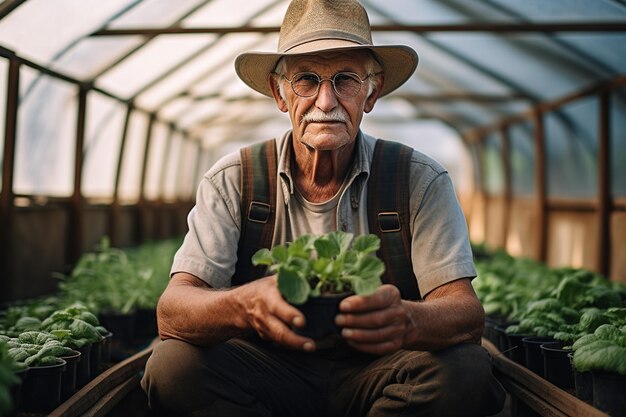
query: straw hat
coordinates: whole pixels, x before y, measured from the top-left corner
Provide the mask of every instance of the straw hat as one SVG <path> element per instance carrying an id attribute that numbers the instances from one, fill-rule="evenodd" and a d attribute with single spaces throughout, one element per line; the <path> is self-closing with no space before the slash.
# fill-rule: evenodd
<path id="1" fill-rule="evenodd" d="M 369 20 L 365 9 L 356 0 L 293 0 L 287 9 L 280 32 L 277 52 L 249 52 L 239 55 L 235 62 L 236 73 L 248 86 L 267 96 L 272 96 L 268 78 L 282 56 L 320 53 L 326 51 L 371 50 L 383 68 L 385 75 L 385 81 L 381 96 L 389 93 L 397 88 L 409 78 L 417 67 L 418 59 L 416 52 L 406 45 L 373 45 Z"/>

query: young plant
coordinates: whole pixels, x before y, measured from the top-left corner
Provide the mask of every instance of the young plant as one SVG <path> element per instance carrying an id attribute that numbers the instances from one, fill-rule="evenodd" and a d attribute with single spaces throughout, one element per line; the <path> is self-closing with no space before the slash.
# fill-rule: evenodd
<path id="1" fill-rule="evenodd" d="M 326 294 L 336 294 L 350 292 L 360 295 L 372 294 L 381 284 L 381 277 L 384 272 L 384 263 L 372 254 L 381 247 L 379 237 L 372 234 L 359 236 L 353 239 L 353 234 L 340 231 L 334 231 L 321 236 L 304 235 L 287 245 L 279 245 L 270 250 L 266 248 L 257 251 L 252 258 L 253 265 L 266 265 L 269 273 L 276 273 L 278 277 L 278 288 L 287 301 L 293 304 L 303 304 L 310 297 L 315 297 Z"/>

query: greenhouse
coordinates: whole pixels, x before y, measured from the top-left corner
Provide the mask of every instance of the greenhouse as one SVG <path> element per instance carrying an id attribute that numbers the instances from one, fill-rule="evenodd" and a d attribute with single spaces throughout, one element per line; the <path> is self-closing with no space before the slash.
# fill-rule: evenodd
<path id="1" fill-rule="evenodd" d="M 0 0 L 0 417 L 158 416 L 386 416 L 621 417 L 626 416 L 626 0 L 117 0 Z M 314 304 L 331 301 L 335 302 L 323 323 L 314 325 Z M 408 358 L 423 353 L 441 368 Z M 199 367 L 188 364 L 191 357 L 205 362 Z"/>

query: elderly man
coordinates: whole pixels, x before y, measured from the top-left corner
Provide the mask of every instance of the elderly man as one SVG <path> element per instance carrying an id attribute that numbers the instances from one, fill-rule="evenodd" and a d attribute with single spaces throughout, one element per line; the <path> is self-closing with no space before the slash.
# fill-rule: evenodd
<path id="1" fill-rule="evenodd" d="M 157 313 L 161 340 L 148 362 L 142 384 L 152 408 L 170 415 L 225 416 L 485 416 L 501 410 L 505 392 L 492 374 L 487 353 L 479 344 L 484 313 L 469 281 L 475 274 L 465 223 L 447 173 L 440 165 L 417 151 L 410 151 L 410 175 L 407 192 L 410 208 L 410 253 L 407 257 L 413 271 L 408 278 L 415 290 L 415 300 L 403 299 L 397 285 L 383 284 L 372 296 L 350 296 L 341 302 L 335 324 L 341 327 L 340 341 L 328 344 L 305 337 L 292 330 L 304 326 L 303 314 L 283 299 L 277 288 L 276 275 L 252 279 L 235 269 L 243 222 L 241 158 L 239 152 L 225 157 L 206 173 L 199 187 L 196 204 L 189 216 L 189 231 L 173 262 L 171 281 L 160 300 Z M 417 65 L 417 54 L 406 46 L 372 46 L 368 16 L 360 4 L 352 0 L 294 0 L 289 6 L 281 29 L 278 53 L 247 53 L 237 57 L 236 68 L 241 79 L 254 89 L 275 99 L 279 110 L 289 114 L 293 129 L 276 139 L 277 180 L 273 244 L 282 244 L 306 233 L 320 234 L 339 229 L 358 234 L 369 233 L 366 197 L 375 139 L 359 130 L 363 114 L 372 110 L 378 98 L 396 89 L 410 77 Z"/>

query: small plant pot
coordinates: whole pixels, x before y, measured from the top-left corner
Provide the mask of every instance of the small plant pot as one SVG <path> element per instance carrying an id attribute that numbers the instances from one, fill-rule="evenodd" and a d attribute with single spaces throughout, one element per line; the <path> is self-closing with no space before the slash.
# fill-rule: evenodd
<path id="1" fill-rule="evenodd" d="M 105 310 L 100 313 L 100 321 L 103 326 L 115 335 L 111 342 L 111 359 L 116 362 L 122 360 L 127 357 L 130 350 L 134 343 L 136 314 L 134 310 L 126 314 L 115 311 L 109 311 Z"/>
<path id="2" fill-rule="evenodd" d="M 101 344 L 102 345 L 101 352 L 101 367 L 107 367 L 111 362 L 111 344 L 113 336 L 113 333 L 109 331 L 108 333 L 104 335 Z"/>
<path id="3" fill-rule="evenodd" d="M 544 360 L 540 348 L 541 344 L 555 341 L 552 337 L 531 336 L 521 339 L 524 346 L 526 359 L 525 363 L 527 368 L 541 377 L 545 377 L 544 368 Z"/>
<path id="4" fill-rule="evenodd" d="M 142 340 L 148 339 L 152 339 L 157 336 L 158 333 L 156 317 L 156 308 L 138 308 L 136 311 L 135 323 L 134 327 L 135 333 L 135 338 Z"/>
<path id="5" fill-rule="evenodd" d="M 598 371 L 591 371 L 593 383 L 593 406 L 603 411 L 612 416 L 626 416 L 626 375 L 622 375 L 614 372 Z"/>
<path id="6" fill-rule="evenodd" d="M 61 357 L 66 363 L 65 369 L 62 373 L 61 380 L 61 401 L 64 401 L 71 397 L 76 391 L 76 381 L 78 364 L 81 358 L 81 353 L 78 351 L 73 351 L 75 352 L 71 355 Z"/>
<path id="7" fill-rule="evenodd" d="M 484 337 L 492 343 L 497 347 L 499 347 L 499 335 L 496 329 L 498 325 L 499 326 L 506 323 L 506 319 L 500 316 L 486 316 L 485 318 L 484 333 Z"/>
<path id="8" fill-rule="evenodd" d="M 76 388 L 79 389 L 86 385 L 90 381 L 91 377 L 90 361 L 91 345 L 86 345 L 77 349 L 81 354 L 81 360 L 78 362 L 76 372 Z"/>
<path id="9" fill-rule="evenodd" d="M 573 372 L 574 376 L 575 390 L 576 397 L 585 402 L 592 404 L 593 396 L 593 382 L 591 372 L 589 371 L 580 372 L 574 367 L 573 360 L 573 352 L 568 353 L 568 358 L 572 367 Z"/>
<path id="10" fill-rule="evenodd" d="M 341 329 L 335 324 L 335 318 L 339 311 L 339 303 L 345 298 L 353 294 L 353 292 L 333 295 L 322 295 L 318 297 L 311 297 L 303 304 L 295 306 L 301 310 L 305 317 L 306 323 L 305 328 L 294 328 L 294 332 L 301 335 L 315 339 L 320 339 L 327 336 L 340 334 Z"/>
<path id="11" fill-rule="evenodd" d="M 89 361 L 90 359 L 90 378 L 92 379 L 99 375 L 101 371 L 101 365 L 102 343 L 104 339 L 100 341 L 92 344 L 91 345 Z"/>
<path id="12" fill-rule="evenodd" d="M 56 364 L 48 366 L 41 366 L 29 367 L 26 377 L 24 381 L 21 393 L 20 407 L 21 411 L 37 413 L 46 413 L 57 407 L 61 402 L 61 385 L 62 373 L 66 366 L 66 362 L 59 358 Z"/>
<path id="13" fill-rule="evenodd" d="M 13 372 L 19 378 L 19 382 L 11 386 L 10 390 L 10 394 L 13 412 L 17 414 L 17 410 L 20 408 L 22 387 L 27 376 L 28 370 L 30 368 L 26 368 Z M 14 414 L 8 414 L 11 416 Z"/>
<path id="14" fill-rule="evenodd" d="M 520 365 L 525 366 L 526 359 L 524 347 L 522 341 L 522 340 L 529 335 L 523 334 L 509 334 L 505 333 L 507 344 L 505 355 L 512 360 Z"/>
<path id="15" fill-rule="evenodd" d="M 544 360 L 544 372 L 546 380 L 547 380 L 558 387 L 564 389 L 574 389 L 574 379 L 573 370 L 568 355 L 571 351 L 568 349 L 563 349 L 563 344 L 560 342 L 548 342 L 540 345 L 540 349 Z"/>

